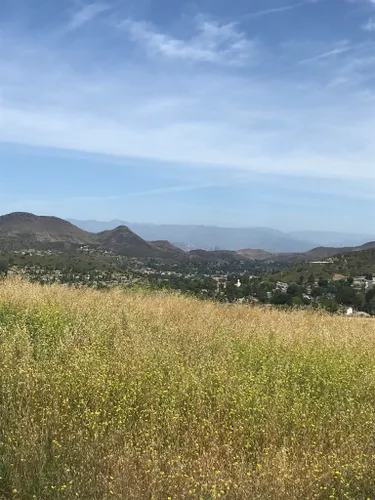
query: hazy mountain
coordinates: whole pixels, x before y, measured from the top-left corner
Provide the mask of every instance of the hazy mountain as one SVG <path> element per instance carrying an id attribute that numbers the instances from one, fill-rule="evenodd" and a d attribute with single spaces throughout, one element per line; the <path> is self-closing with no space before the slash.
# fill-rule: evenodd
<path id="1" fill-rule="evenodd" d="M 236 251 L 240 249 L 259 248 L 271 252 L 303 252 L 317 246 L 319 242 L 299 239 L 283 232 L 267 228 L 230 228 L 209 226 L 183 225 L 164 225 L 144 224 L 115 221 L 107 222 L 70 220 L 75 224 L 83 229 L 95 232 L 113 228 L 120 224 L 126 224 L 129 228 L 148 241 L 159 240 L 168 240 L 185 250 L 199 249 L 210 250 L 218 249 Z"/>
<path id="2" fill-rule="evenodd" d="M 194 261 L 219 262 L 227 262 L 231 263 L 239 261 L 244 261 L 251 260 L 253 259 L 248 259 L 242 256 L 238 253 L 234 251 L 218 250 L 214 251 L 200 250 L 194 250 L 189 252 L 189 258 Z"/>
<path id="3" fill-rule="evenodd" d="M 332 257 L 336 255 L 354 252 L 358 252 L 375 248 L 375 240 L 359 246 L 353 247 L 342 247 L 338 248 L 330 247 L 320 247 L 313 249 L 309 251 L 304 254 L 308 260 L 314 259 L 324 259 Z"/>
<path id="4" fill-rule="evenodd" d="M 316 242 L 316 246 L 333 247 L 351 247 L 360 246 L 366 242 L 375 240 L 375 234 L 355 234 L 339 232 L 313 231 L 295 231 L 297 232 L 288 233 L 293 237 L 305 241 L 307 240 Z"/>
<path id="5" fill-rule="evenodd" d="M 197 226 L 163 226 L 139 224 L 131 224 L 131 228 L 124 225 L 96 233 L 87 231 L 67 221 L 54 217 L 42 217 L 27 213 L 14 213 L 0 217 L 0 250 L 19 250 L 31 248 L 67 248 L 85 245 L 97 246 L 125 256 L 141 258 L 153 257 L 176 262 L 186 259 L 207 261 L 268 260 L 296 262 L 322 260 L 340 254 L 365 250 L 375 248 L 375 240 L 363 245 L 348 247 L 317 247 L 307 251 L 299 251 L 295 249 L 301 247 L 305 250 L 308 243 L 293 239 L 281 232 L 265 228 L 254 228 L 244 229 Z M 194 247 L 212 244 L 217 247 L 224 247 L 226 240 L 229 247 L 212 250 L 198 249 L 186 253 L 169 242 L 168 239 L 173 240 L 176 233 L 178 242 L 184 234 Z M 170 238 L 154 238 L 161 234 L 168 234 Z M 230 248 L 244 248 L 236 252 Z M 132 229 L 136 229 L 138 235 Z"/>
<path id="6" fill-rule="evenodd" d="M 113 229 L 120 226 L 125 226 L 130 227 L 130 223 L 125 221 L 117 220 L 112 220 L 108 222 L 102 222 L 94 220 L 89 220 L 83 221 L 72 219 L 66 219 L 70 222 L 80 228 L 88 232 L 97 233 Z"/>
<path id="7" fill-rule="evenodd" d="M 271 259 L 275 257 L 275 254 L 259 249 L 244 249 L 237 251 L 237 255 L 238 254 L 250 260 L 259 260 L 259 261 Z"/>

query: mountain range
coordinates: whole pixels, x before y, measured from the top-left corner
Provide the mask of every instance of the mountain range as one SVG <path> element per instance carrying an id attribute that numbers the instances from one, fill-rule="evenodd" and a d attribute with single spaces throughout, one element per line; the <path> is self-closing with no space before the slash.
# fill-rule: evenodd
<path id="1" fill-rule="evenodd" d="M 40 249 L 65 249 L 85 245 L 95 246 L 112 251 L 121 255 L 140 258 L 153 257 L 168 260 L 185 253 L 168 242 L 158 241 L 154 243 L 146 241 L 125 226 L 120 226 L 112 230 L 98 233 L 91 233 L 80 228 L 67 221 L 54 217 L 38 216 L 28 213 L 13 213 L 0 217 L 0 249 L 8 251 L 22 250 L 31 248 Z"/>
<path id="2" fill-rule="evenodd" d="M 208 250 L 218 249 L 236 251 L 242 249 L 261 249 L 273 253 L 288 253 L 305 252 L 313 248 L 322 246 L 333 247 L 355 247 L 375 239 L 375 235 L 355 234 L 336 232 L 326 232 L 308 231 L 287 233 L 273 229 L 260 227 L 240 228 L 232 228 L 209 226 L 185 225 L 163 225 L 134 223 L 115 220 L 109 222 L 70 220 L 75 225 L 87 231 L 96 232 L 113 229 L 120 225 L 125 225 L 140 236 L 148 241 L 159 240 L 168 240 L 178 247 L 186 251 L 199 249 Z"/>
<path id="3" fill-rule="evenodd" d="M 185 252 L 165 239 L 158 239 L 154 241 L 148 241 L 137 234 L 125 225 L 118 226 L 111 230 L 106 230 L 99 232 L 90 232 L 75 225 L 68 221 L 54 217 L 39 216 L 28 213 L 13 213 L 0 217 L 0 250 L 5 251 L 23 250 L 32 248 L 39 249 L 65 249 L 85 245 L 95 246 L 124 256 L 140 258 L 157 258 L 167 261 L 180 262 L 188 259 L 194 261 L 222 261 L 231 262 L 240 260 L 249 261 L 284 261 L 292 263 L 325 259 L 339 254 L 365 250 L 375 248 L 375 241 L 358 246 L 342 247 L 317 247 L 305 252 L 270 252 L 264 247 L 259 249 L 247 248 L 235 251 L 229 249 L 212 251 L 201 249 Z M 273 237 L 273 241 L 286 242 L 285 238 L 279 236 L 278 232 L 269 230 L 267 232 L 257 232 L 257 236 L 267 234 Z M 202 228 L 199 226 L 189 226 L 193 228 Z M 173 226 L 167 226 L 170 231 Z M 211 228 L 219 230 L 223 228 Z"/>

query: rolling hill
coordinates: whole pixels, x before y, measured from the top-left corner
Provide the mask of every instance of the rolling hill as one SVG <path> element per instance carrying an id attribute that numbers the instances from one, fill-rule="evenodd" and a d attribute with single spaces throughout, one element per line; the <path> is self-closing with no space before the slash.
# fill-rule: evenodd
<path id="1" fill-rule="evenodd" d="M 29 213 L 18 212 L 5 215 L 0 217 L 0 248 L 4 250 L 21 250 L 27 248 L 66 247 L 77 245 L 95 244 L 96 235 L 87 232 L 64 220 L 54 217 L 37 216 Z"/>
<path id="2" fill-rule="evenodd" d="M 356 247 L 318 247 L 305 252 L 295 253 L 273 253 L 267 250 L 246 248 L 241 250 L 235 251 L 229 249 L 212 251 L 204 250 L 193 250 L 187 253 L 166 240 L 147 241 L 126 226 L 121 225 L 111 230 L 102 231 L 97 233 L 86 231 L 65 220 L 55 217 L 39 216 L 28 213 L 17 212 L 0 217 L 0 250 L 9 251 L 23 250 L 31 248 L 40 249 L 72 249 L 79 246 L 86 245 L 99 247 L 127 257 L 144 258 L 157 258 L 162 260 L 179 262 L 186 259 L 205 262 L 229 262 L 244 261 L 287 262 L 291 264 L 328 259 L 337 255 L 370 250 L 375 248 L 375 241 Z M 216 230 L 221 228 L 210 228 Z"/>
<path id="3" fill-rule="evenodd" d="M 334 275 L 338 275 L 348 277 L 375 275 L 375 244 L 371 247 L 359 250 L 342 253 L 331 256 L 327 263 L 314 263 L 314 261 L 308 261 L 300 262 L 281 271 L 274 275 L 274 279 L 289 282 L 298 282 L 300 276 L 304 276 L 305 279 L 312 274 L 317 279 L 321 278 L 326 279 L 332 279 Z"/>
<path id="4" fill-rule="evenodd" d="M 248 259 L 240 255 L 238 252 L 222 250 L 213 251 L 199 250 L 194 250 L 189 252 L 189 256 L 191 260 L 195 261 L 210 262 L 225 262 L 230 263 L 249 260 L 253 259 Z"/>
<path id="5" fill-rule="evenodd" d="M 167 260 L 185 258 L 185 253 L 167 242 L 147 242 L 125 226 L 120 226 L 110 231 L 105 231 L 98 233 L 92 233 L 85 231 L 66 221 L 55 217 L 37 216 L 33 214 L 17 212 L 0 217 L 0 250 L 9 251 L 17 251 L 31 248 L 40 249 L 69 249 L 83 245 L 96 246 L 129 257 L 146 258 L 153 257 Z"/>
<path id="6" fill-rule="evenodd" d="M 360 246 L 352 247 L 344 247 L 340 248 L 328 247 L 321 247 L 315 248 L 303 254 L 306 256 L 306 260 L 310 260 L 325 259 L 341 254 L 353 252 L 357 252 L 361 251 L 375 248 L 375 241 L 372 241 Z"/>

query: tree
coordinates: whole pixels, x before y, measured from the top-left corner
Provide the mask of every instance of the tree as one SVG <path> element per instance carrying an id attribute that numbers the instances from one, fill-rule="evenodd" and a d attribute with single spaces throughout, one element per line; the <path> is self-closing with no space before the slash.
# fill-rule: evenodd
<path id="1" fill-rule="evenodd" d="M 8 263 L 5 259 L 1 258 L 0 259 L 0 276 L 7 276 L 8 272 Z"/>
<path id="2" fill-rule="evenodd" d="M 323 291 L 320 287 L 316 287 L 312 289 L 311 296 L 315 298 L 319 297 L 323 295 Z"/>
<path id="3" fill-rule="evenodd" d="M 370 314 L 375 314 L 375 297 L 373 297 L 368 303 L 367 302 L 365 306 L 366 312 L 368 312 Z"/>
<path id="4" fill-rule="evenodd" d="M 338 311 L 339 307 L 338 303 L 336 301 L 329 299 L 325 299 L 321 301 L 321 306 L 329 312 L 331 313 L 335 313 Z"/>
<path id="5" fill-rule="evenodd" d="M 371 314 L 375 314 L 375 289 L 371 289 L 373 290 L 369 290 L 365 295 L 365 303 L 363 308 L 367 313 Z"/>
<path id="6" fill-rule="evenodd" d="M 324 288 L 326 288 L 328 285 L 328 280 L 323 278 L 319 278 L 318 283 L 319 287 Z"/>
<path id="7" fill-rule="evenodd" d="M 300 286 L 295 283 L 291 283 L 288 287 L 287 291 L 288 295 L 295 296 L 300 296 L 301 294 L 301 290 Z"/>
<path id="8" fill-rule="evenodd" d="M 345 285 L 347 286 L 341 286 L 337 289 L 336 293 L 336 297 L 339 302 L 344 305 L 349 305 L 347 306 L 355 305 L 356 296 L 356 292 L 352 287 Z"/>
<path id="9" fill-rule="evenodd" d="M 314 274 L 310 274 L 308 277 L 307 281 L 309 285 L 310 284 L 311 285 L 315 283 L 315 278 Z"/>
<path id="10" fill-rule="evenodd" d="M 353 304 L 353 306 L 359 310 L 363 310 L 365 306 L 366 302 L 365 298 L 365 294 L 362 292 L 360 293 L 356 293 L 354 297 Z"/>
<path id="11" fill-rule="evenodd" d="M 291 305 L 292 303 L 292 296 L 279 290 L 276 290 L 272 298 L 272 303 L 276 305 Z"/>
<path id="12" fill-rule="evenodd" d="M 374 288 L 370 290 L 366 293 L 365 298 L 366 302 L 368 302 L 368 303 L 372 301 L 372 300 L 375 296 L 375 288 Z"/>
<path id="13" fill-rule="evenodd" d="M 298 296 L 293 296 L 292 301 L 292 305 L 296 307 L 302 307 L 304 304 L 304 302 L 302 298 Z"/>

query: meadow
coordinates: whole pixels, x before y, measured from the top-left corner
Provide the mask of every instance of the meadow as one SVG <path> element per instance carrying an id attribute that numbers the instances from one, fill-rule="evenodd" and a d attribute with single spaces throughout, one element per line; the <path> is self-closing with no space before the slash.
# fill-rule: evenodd
<path id="1" fill-rule="evenodd" d="M 217 499 L 241 500 L 294 499 L 375 499 L 375 320 L 347 318 L 320 313 L 222 305 L 187 298 L 180 295 L 139 290 L 102 292 L 58 286 L 41 286 L 10 278 L 0 283 L 0 498 L 17 500 L 104 499 L 152 500 Z"/>

